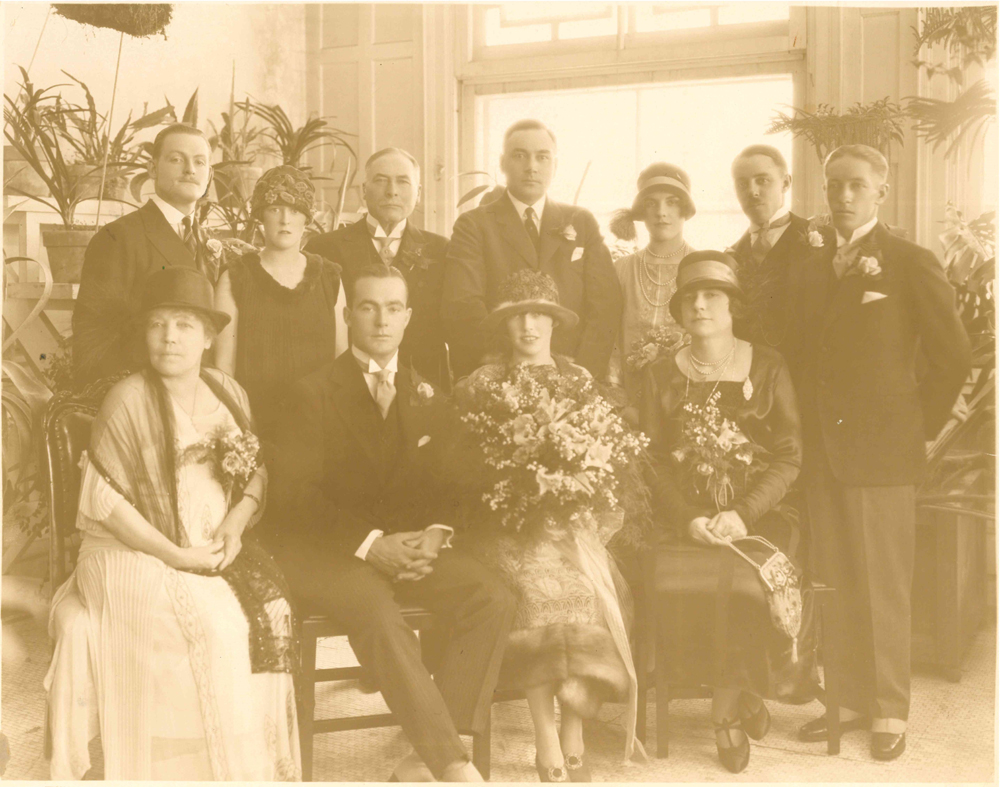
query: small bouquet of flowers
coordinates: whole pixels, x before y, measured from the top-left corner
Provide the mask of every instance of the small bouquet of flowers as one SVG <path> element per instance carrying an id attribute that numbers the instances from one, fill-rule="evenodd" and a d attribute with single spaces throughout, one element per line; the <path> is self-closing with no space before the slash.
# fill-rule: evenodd
<path id="1" fill-rule="evenodd" d="M 238 238 L 221 238 L 211 237 L 205 243 L 205 247 L 210 262 L 216 271 L 217 275 L 220 275 L 245 254 L 249 252 L 259 252 L 257 248 L 251 244 Z"/>
<path id="2" fill-rule="evenodd" d="M 221 428 L 211 435 L 209 449 L 214 474 L 226 491 L 227 498 L 231 499 L 234 490 L 241 493 L 259 467 L 260 443 L 258 437 L 249 431 L 237 432 Z"/>
<path id="3" fill-rule="evenodd" d="M 675 325 L 664 325 L 651 328 L 640 338 L 633 341 L 630 354 L 626 357 L 626 365 L 633 371 L 639 372 L 647 365 L 660 357 L 665 357 L 675 352 L 682 346 L 685 336 L 684 331 Z"/>
<path id="4" fill-rule="evenodd" d="M 722 416 L 717 403 L 722 393 L 715 391 L 702 406 L 689 402 L 683 406 L 684 419 L 680 446 L 672 452 L 673 459 L 683 468 L 685 476 L 699 496 L 709 495 L 719 512 L 731 505 L 738 494 L 745 490 L 751 477 L 755 457 L 763 453 L 763 449 L 750 441 L 733 421 Z"/>
<path id="5" fill-rule="evenodd" d="M 553 537 L 576 528 L 593 528 L 602 515 L 617 510 L 619 503 L 619 476 L 649 443 L 643 434 L 633 434 L 607 401 L 599 395 L 591 378 L 552 374 L 547 377 L 536 376 L 522 364 L 501 380 L 487 382 L 478 388 L 462 419 L 486 456 L 488 490 L 482 498 L 499 517 L 501 526 L 519 532 L 527 528 L 541 528 Z"/>

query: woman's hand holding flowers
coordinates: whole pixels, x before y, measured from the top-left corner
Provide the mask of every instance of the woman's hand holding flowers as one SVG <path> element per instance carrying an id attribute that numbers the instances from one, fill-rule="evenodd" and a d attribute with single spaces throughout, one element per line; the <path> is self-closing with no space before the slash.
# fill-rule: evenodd
<path id="1" fill-rule="evenodd" d="M 718 538 L 724 540 L 728 538 L 734 540 L 747 537 L 748 531 L 746 526 L 739 514 L 732 510 L 727 510 L 715 515 L 707 525 L 707 529 L 711 532 Z"/>

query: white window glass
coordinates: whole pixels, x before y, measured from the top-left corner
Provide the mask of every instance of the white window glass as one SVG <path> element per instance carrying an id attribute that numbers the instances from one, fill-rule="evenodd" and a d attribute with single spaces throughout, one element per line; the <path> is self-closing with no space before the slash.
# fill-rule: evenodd
<path id="1" fill-rule="evenodd" d="M 609 15 L 612 6 L 598 3 L 578 2 L 544 2 L 540 3 L 528 2 L 505 3 L 500 8 L 502 21 L 506 24 L 519 24 L 597 18 Z"/>
<path id="2" fill-rule="evenodd" d="M 578 202 L 596 215 L 609 242 L 607 223 L 614 210 L 632 205 L 638 173 L 652 162 L 665 161 L 680 166 L 690 175 L 697 213 L 685 226 L 685 237 L 696 249 L 725 248 L 738 240 L 748 225 L 733 191 L 730 169 L 733 158 L 747 145 L 761 143 L 776 146 L 791 164 L 792 137 L 764 133 L 776 109 L 793 103 L 792 76 L 780 75 L 737 79 L 487 96 L 477 98 L 477 167 L 495 174 L 501 185 L 504 180 L 499 170 L 503 131 L 518 118 L 537 118 L 551 127 L 558 139 L 557 171 L 548 195 L 560 202 L 572 203 L 589 161 L 590 165 Z M 637 225 L 641 243 L 645 243 L 645 227 Z"/>
<path id="3" fill-rule="evenodd" d="M 686 29 L 709 27 L 712 23 L 712 9 L 708 7 L 690 7 L 678 9 L 673 9 L 667 5 L 639 3 L 636 6 L 636 31 L 641 33 L 646 32 L 659 32 Z"/>
<path id="4" fill-rule="evenodd" d="M 536 24 L 505 24 L 501 18 L 501 8 L 491 8 L 486 10 L 484 23 L 485 29 L 485 46 L 547 42 L 552 40 L 552 25 L 548 23 Z"/>
<path id="5" fill-rule="evenodd" d="M 751 23 L 755 22 L 789 20 L 789 4 L 746 2 L 729 4 L 721 6 L 718 11 L 718 23 L 721 25 Z"/>
<path id="6" fill-rule="evenodd" d="M 595 37 L 612 36 L 617 35 L 617 15 L 610 11 L 604 18 L 565 22 L 560 22 L 558 26 L 558 39 L 578 39 Z"/>

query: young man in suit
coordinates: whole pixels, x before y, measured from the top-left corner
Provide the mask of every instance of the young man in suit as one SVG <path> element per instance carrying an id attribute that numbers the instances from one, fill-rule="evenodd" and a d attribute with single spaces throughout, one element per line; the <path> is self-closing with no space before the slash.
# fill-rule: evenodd
<path id="1" fill-rule="evenodd" d="M 743 150 L 732 163 L 732 174 L 735 191 L 743 211 L 750 222 L 750 227 L 733 247 L 733 255 L 739 266 L 739 274 L 746 301 L 734 328 L 736 334 L 750 342 L 782 350 L 788 325 L 788 278 L 791 265 L 800 263 L 812 253 L 808 220 L 792 214 L 785 204 L 792 180 L 785 159 L 776 148 L 766 145 L 752 145 Z"/>
<path id="2" fill-rule="evenodd" d="M 410 318 L 406 280 L 399 269 L 379 263 L 359 269 L 349 286 L 345 318 L 351 333 L 351 351 L 295 384 L 276 433 L 280 436 L 271 469 L 271 508 L 282 513 L 269 541 L 297 600 L 305 609 L 322 611 L 344 626 L 359 662 L 372 677 L 416 752 L 397 766 L 394 776 L 401 781 L 479 781 L 481 777 L 469 760 L 457 732 L 485 732 L 503 651 L 515 610 L 515 600 L 500 578 L 474 559 L 448 546 L 457 509 L 441 464 L 447 406 L 429 385 L 399 363 L 399 347 Z M 401 617 L 400 604 L 421 604 L 450 621 L 452 633 L 434 680 L 422 662 L 419 641 Z"/>
<path id="3" fill-rule="evenodd" d="M 203 253 L 199 228 L 195 219 L 196 204 L 205 194 L 212 179 L 211 148 L 205 135 L 195 127 L 175 123 L 161 130 L 154 140 L 149 170 L 156 191 L 143 207 L 106 225 L 93 238 L 87 248 L 77 300 L 74 308 L 72 346 L 75 382 L 82 384 L 129 369 L 134 371 L 141 367 L 145 360 L 144 333 L 136 323 L 144 284 L 149 274 L 168 266 L 197 268 L 210 275 L 207 256 Z"/>
<path id="4" fill-rule="evenodd" d="M 318 254 L 340 265 L 345 283 L 366 265 L 379 262 L 394 266 L 403 272 L 410 292 L 413 315 L 400 348 L 401 362 L 439 386 L 448 386 L 449 379 L 445 345 L 440 321 L 442 279 L 447 238 L 416 228 L 409 220 L 421 195 L 420 167 L 415 158 L 405 150 L 390 147 L 377 151 L 366 162 L 363 196 L 369 213 L 360 221 L 310 239 L 305 250 Z"/>
<path id="5" fill-rule="evenodd" d="M 793 363 L 802 412 L 804 443 L 803 479 L 812 539 L 812 565 L 818 579 L 837 588 L 840 604 L 840 624 L 830 635 L 836 638 L 836 660 L 825 665 L 840 680 L 841 730 L 870 729 L 872 757 L 893 760 L 903 752 L 910 699 L 910 601 L 914 565 L 915 489 L 923 470 L 926 440 L 933 439 L 946 422 L 971 366 L 970 344 L 956 309 L 954 292 L 933 252 L 891 234 L 876 214 L 889 189 L 887 160 L 876 150 L 864 145 L 847 145 L 832 151 L 825 163 L 826 192 L 834 232 L 823 232 L 823 244 L 811 258 L 794 263 L 790 299 L 795 310 Z M 824 717 L 803 725 L 799 736 L 806 741 L 826 740 L 828 732 Z"/>
<path id="6" fill-rule="evenodd" d="M 458 216 L 447 252 L 442 309 L 446 335 L 456 373 L 468 374 L 480 365 L 490 348 L 479 324 L 495 304 L 499 287 L 513 271 L 526 268 L 542 271 L 555 279 L 562 305 L 580 315 L 579 325 L 571 330 L 557 330 L 552 341 L 553 352 L 566 354 L 599 378 L 604 378 L 621 319 L 622 295 L 613 265 L 594 216 L 583 208 L 556 203 L 545 196 L 556 170 L 556 142 L 554 134 L 538 120 L 521 120 L 506 130 L 500 166 L 506 178 L 506 192 L 487 204 Z"/>

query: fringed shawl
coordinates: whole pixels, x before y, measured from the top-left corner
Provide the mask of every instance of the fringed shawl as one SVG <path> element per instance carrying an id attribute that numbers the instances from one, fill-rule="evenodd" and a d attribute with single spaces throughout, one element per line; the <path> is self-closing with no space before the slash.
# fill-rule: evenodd
<path id="1" fill-rule="evenodd" d="M 177 474 L 178 456 L 173 410 L 168 393 L 156 373 L 148 369 L 122 381 L 109 392 L 93 424 L 88 455 L 93 466 L 149 523 L 177 545 L 185 547 L 190 545 L 178 512 Z M 221 576 L 229 583 L 249 622 L 251 667 L 253 672 L 294 672 L 297 660 L 294 620 L 272 621 L 265 607 L 271 601 L 291 598 L 285 580 L 274 561 L 252 536 L 244 536 L 242 549 L 232 564 L 221 572 L 193 572 Z M 201 378 L 232 415 L 243 432 L 251 428 L 248 399 L 242 388 L 228 375 L 202 369 Z"/>

